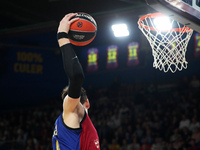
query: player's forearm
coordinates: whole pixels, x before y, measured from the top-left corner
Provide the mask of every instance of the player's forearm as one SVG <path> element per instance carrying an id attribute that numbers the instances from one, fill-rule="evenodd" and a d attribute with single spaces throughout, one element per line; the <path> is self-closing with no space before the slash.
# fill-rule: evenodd
<path id="1" fill-rule="evenodd" d="M 62 53 L 62 57 L 63 61 L 64 69 L 69 79 L 69 84 L 68 95 L 73 98 L 77 98 L 80 97 L 81 88 L 84 78 L 84 74 L 82 68 L 82 67 L 79 62 L 78 58 L 75 53 L 71 44 L 69 43 L 65 44 L 60 47 Z M 59 44 L 60 46 L 60 43 Z"/>

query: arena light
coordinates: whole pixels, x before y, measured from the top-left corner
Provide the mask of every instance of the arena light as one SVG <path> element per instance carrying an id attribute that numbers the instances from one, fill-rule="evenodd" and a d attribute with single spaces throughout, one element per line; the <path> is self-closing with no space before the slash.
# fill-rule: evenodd
<path id="1" fill-rule="evenodd" d="M 168 30 L 172 29 L 172 25 L 170 21 L 169 17 L 158 17 L 153 20 L 153 21 L 155 25 L 158 30 Z"/>
<path id="2" fill-rule="evenodd" d="M 117 37 L 129 36 L 129 32 L 126 24 L 114 24 L 116 25 L 112 25 L 112 29 L 116 38 Z"/>

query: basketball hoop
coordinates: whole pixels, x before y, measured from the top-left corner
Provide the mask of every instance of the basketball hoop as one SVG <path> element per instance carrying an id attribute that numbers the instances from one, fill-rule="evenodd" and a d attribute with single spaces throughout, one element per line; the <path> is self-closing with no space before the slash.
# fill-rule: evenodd
<path id="1" fill-rule="evenodd" d="M 152 50 L 152 54 L 154 58 L 153 67 L 157 69 L 162 70 L 167 73 L 169 70 L 173 73 L 178 69 L 180 72 L 183 68 L 186 69 L 187 67 L 187 63 L 188 63 L 185 58 L 185 55 L 187 50 L 187 46 L 193 32 L 193 30 L 188 27 L 187 27 L 172 19 L 170 19 L 170 23 L 172 27 L 173 28 L 164 29 L 160 29 L 156 27 L 154 22 L 152 20 L 158 17 L 168 17 L 160 13 L 154 13 L 152 14 L 148 14 L 144 16 L 141 17 L 138 21 L 139 29 L 141 30 L 148 40 L 151 46 Z"/>

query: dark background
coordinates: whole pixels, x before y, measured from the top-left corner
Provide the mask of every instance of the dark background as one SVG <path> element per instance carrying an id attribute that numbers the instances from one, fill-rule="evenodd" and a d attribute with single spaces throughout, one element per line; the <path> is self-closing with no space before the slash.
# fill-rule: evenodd
<path id="1" fill-rule="evenodd" d="M 199 58 L 194 58 L 194 33 L 189 43 L 186 58 L 188 62 L 188 68 L 174 73 L 160 71 L 153 68 L 153 58 L 149 44 L 143 34 L 138 28 L 137 22 L 139 17 L 148 13 L 156 12 L 145 4 L 144 1 L 136 1 L 128 2 L 125 0 L 94 1 L 90 0 L 80 1 L 76 0 L 72 1 L 66 0 L 52 0 L 18 1 L 11 0 L 7 1 L 1 1 L 0 9 L 1 13 L 0 36 L 0 50 L 1 70 L 0 75 L 1 105 L 1 109 L 8 109 L 14 107 L 18 107 L 30 105 L 39 104 L 46 101 L 50 98 L 59 96 L 62 89 L 68 83 L 67 78 L 64 72 L 60 52 L 57 44 L 56 37 L 57 28 L 60 21 L 64 15 L 70 12 L 86 12 L 92 15 L 96 21 L 98 26 L 97 36 L 93 42 L 86 46 L 80 47 L 73 46 L 79 58 L 84 70 L 86 78 L 84 84 L 86 89 L 90 86 L 97 88 L 109 86 L 113 79 L 117 76 L 121 83 L 129 84 L 138 82 L 145 83 L 153 83 L 157 85 L 169 82 L 175 82 L 179 79 L 185 76 L 191 76 L 195 75 L 199 76 L 200 71 L 199 67 L 200 63 Z M 28 52 L 40 54 L 42 58 L 42 62 L 22 62 L 28 64 L 38 64 L 43 66 L 42 74 L 24 73 L 14 72 L 14 64 L 19 62 L 17 59 L 17 52 Z M 134 67 L 129 67 L 126 65 L 127 55 L 127 46 L 129 42 L 139 42 L 140 46 L 139 51 L 139 65 Z M 118 68 L 110 70 L 106 69 L 106 50 L 108 45 L 117 44 L 119 47 L 118 64 Z M 87 58 L 87 48 L 96 47 L 99 49 L 99 69 L 95 72 L 86 72 Z M 123 38 L 115 38 L 111 30 L 111 25 L 120 22 L 126 22 L 130 31 L 130 36 Z"/>

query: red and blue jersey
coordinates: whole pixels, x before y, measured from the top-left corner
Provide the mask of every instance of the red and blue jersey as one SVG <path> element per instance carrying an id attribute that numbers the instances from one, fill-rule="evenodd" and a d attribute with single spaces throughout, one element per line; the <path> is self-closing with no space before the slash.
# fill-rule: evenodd
<path id="1" fill-rule="evenodd" d="M 62 115 L 62 114 L 58 117 L 55 123 L 55 127 L 53 136 L 52 141 L 53 146 L 53 150 L 100 150 L 98 134 L 89 117 L 88 114 L 85 113 L 84 117 L 80 124 L 80 128 L 71 128 L 66 125 L 63 120 Z"/>

